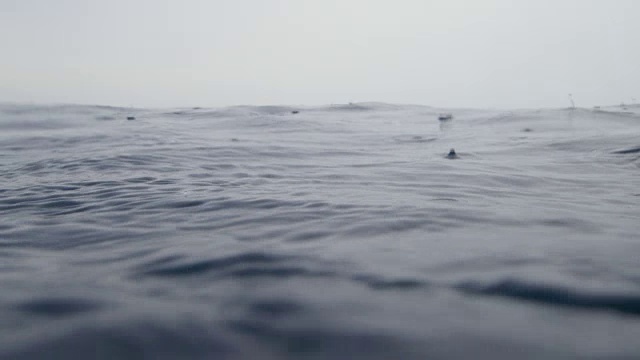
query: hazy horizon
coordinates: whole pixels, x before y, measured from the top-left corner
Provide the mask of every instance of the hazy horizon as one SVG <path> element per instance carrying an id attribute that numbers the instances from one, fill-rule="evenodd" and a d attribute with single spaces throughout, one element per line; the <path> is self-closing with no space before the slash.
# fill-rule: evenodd
<path id="1" fill-rule="evenodd" d="M 131 3 L 121 0 L 109 2 L 67 0 L 54 3 L 41 0 L 0 0 L 1 40 L 6 53 L 0 60 L 0 102 L 87 104 L 144 107 L 217 107 L 235 105 L 317 105 L 354 102 L 379 102 L 447 107 L 489 108 L 553 108 L 569 106 L 567 94 L 572 93 L 577 107 L 629 103 L 640 97 L 640 73 L 636 68 L 640 58 L 640 27 L 634 20 L 640 9 L 640 3 L 632 0 L 545 1 L 429 1 L 407 0 L 397 2 L 356 0 L 346 1 L 204 1 L 142 0 Z"/>

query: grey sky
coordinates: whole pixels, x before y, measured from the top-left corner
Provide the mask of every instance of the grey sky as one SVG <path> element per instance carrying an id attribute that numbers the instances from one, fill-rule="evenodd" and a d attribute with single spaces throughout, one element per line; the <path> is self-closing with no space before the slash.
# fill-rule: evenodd
<path id="1" fill-rule="evenodd" d="M 577 105 L 616 104 L 640 97 L 640 0 L 229 0 L 0 0 L 0 101 L 53 102 L 146 106 L 218 106 L 240 104 L 320 104 L 371 101 L 463 107 L 555 107 L 568 105 L 567 93 L 573 93 Z"/>

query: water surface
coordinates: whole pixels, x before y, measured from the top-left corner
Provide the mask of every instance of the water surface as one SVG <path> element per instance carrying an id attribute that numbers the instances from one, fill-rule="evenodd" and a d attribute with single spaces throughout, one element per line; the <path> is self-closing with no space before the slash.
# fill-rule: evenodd
<path id="1" fill-rule="evenodd" d="M 317 107 L 243 106 L 225 108 L 133 109 L 93 106 L 43 106 L 4 104 L 0 108 L 0 357 L 8 359 L 45 358 L 142 359 L 254 359 L 625 358 L 640 357 L 640 174 L 640 108 L 514 110 L 435 109 L 428 107 L 366 103 Z M 454 120 L 441 122 L 436 119 L 441 110 L 453 112 Z M 446 158 L 450 148 L 456 148 L 457 159 Z"/>

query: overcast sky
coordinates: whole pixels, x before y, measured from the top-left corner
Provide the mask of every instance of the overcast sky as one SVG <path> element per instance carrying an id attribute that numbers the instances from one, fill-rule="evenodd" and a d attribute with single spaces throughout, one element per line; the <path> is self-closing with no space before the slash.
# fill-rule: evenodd
<path id="1" fill-rule="evenodd" d="M 322 104 L 371 101 L 457 107 L 567 107 L 567 93 L 572 93 L 578 106 L 627 103 L 640 96 L 640 1 L 633 0 L 0 0 L 0 101 L 92 104 L 165 107 L 252 104 Z"/>

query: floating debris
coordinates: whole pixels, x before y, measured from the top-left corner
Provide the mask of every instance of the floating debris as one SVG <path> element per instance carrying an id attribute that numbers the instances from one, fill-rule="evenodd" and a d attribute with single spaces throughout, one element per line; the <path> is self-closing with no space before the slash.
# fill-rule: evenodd
<path id="1" fill-rule="evenodd" d="M 439 114 L 438 119 L 438 120 L 443 121 L 447 121 L 452 119 L 453 117 L 453 115 L 449 113 L 442 113 L 444 114 Z"/>
<path id="2" fill-rule="evenodd" d="M 133 116 L 127 116 L 126 119 L 129 120 L 135 120 L 137 119 Z"/>

